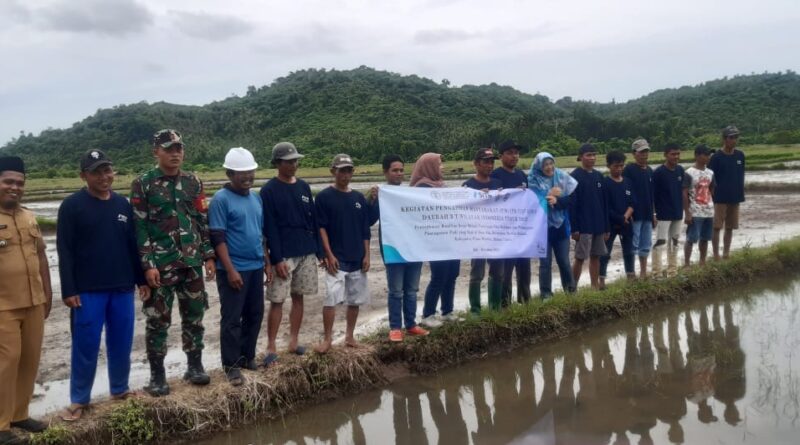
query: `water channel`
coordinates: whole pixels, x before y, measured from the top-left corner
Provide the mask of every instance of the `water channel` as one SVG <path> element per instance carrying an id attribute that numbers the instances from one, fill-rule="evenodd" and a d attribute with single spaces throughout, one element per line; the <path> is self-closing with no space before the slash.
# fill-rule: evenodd
<path id="1" fill-rule="evenodd" d="M 589 329 L 565 339 L 486 358 L 429 376 L 400 379 L 387 387 L 317 405 L 277 420 L 222 434 L 199 445 L 292 444 L 546 444 L 728 444 L 732 443 L 797 444 L 800 431 L 800 359 L 797 353 L 800 340 L 800 278 L 774 280 L 717 292 L 680 307 L 671 307 Z"/>

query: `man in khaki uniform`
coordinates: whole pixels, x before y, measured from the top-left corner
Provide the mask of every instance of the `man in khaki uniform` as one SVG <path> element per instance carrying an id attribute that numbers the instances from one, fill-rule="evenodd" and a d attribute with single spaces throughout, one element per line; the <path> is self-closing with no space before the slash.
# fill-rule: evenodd
<path id="1" fill-rule="evenodd" d="M 19 157 L 0 157 L 0 445 L 26 442 L 10 431 L 11 426 L 31 432 L 41 432 L 47 427 L 42 423 L 28 417 L 28 408 L 32 395 L 39 364 L 45 319 L 49 316 L 52 296 L 48 263 L 45 253 L 45 245 L 34 214 L 20 205 L 24 190 L 25 180 L 24 162 Z"/>

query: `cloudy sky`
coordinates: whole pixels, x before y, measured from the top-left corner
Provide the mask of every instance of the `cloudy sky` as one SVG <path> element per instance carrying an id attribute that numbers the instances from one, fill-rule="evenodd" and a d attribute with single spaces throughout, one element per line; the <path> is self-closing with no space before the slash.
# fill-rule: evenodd
<path id="1" fill-rule="evenodd" d="M 292 71 L 311 67 L 347 69 L 364 65 L 395 72 L 449 80 L 454 85 L 491 83 L 508 84 L 524 92 L 545 94 L 554 100 L 564 96 L 601 101 L 633 99 L 656 89 L 679 86 L 742 73 L 800 69 L 800 0 L 720 1 L 694 0 L 647 1 L 637 0 L 283 0 L 0 0 L 0 146 L 22 131 L 36 133 L 48 127 L 64 128 L 102 108 L 140 101 L 202 104 L 245 92 L 248 85 L 261 86 Z"/>

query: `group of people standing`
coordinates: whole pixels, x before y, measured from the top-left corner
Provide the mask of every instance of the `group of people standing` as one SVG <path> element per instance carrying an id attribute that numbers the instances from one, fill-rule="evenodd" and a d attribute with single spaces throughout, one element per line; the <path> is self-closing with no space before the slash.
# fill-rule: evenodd
<path id="1" fill-rule="evenodd" d="M 114 173 L 112 160 L 101 150 L 88 150 L 79 161 L 80 176 L 87 186 L 64 200 L 58 212 L 57 245 L 63 304 L 70 308 L 72 345 L 69 406 L 60 416 L 67 421 L 79 420 L 90 401 L 104 326 L 111 398 L 121 400 L 135 395 L 129 387 L 136 289 L 146 317 L 146 349 L 151 378 L 144 390 L 154 397 L 170 394 L 164 363 L 173 304 L 177 301 L 181 318 L 181 337 L 188 364 L 183 379 L 197 386 L 211 382 L 202 362 L 204 332 L 203 319 L 209 303 L 204 280 L 216 280 L 221 306 L 221 360 L 227 379 L 234 387 L 243 384 L 242 371 L 273 365 L 279 359 L 276 343 L 285 301 L 290 298 L 288 353 L 304 355 L 307 348 L 298 341 L 304 310 L 303 296 L 318 293 L 318 267 L 326 270 L 323 306 L 324 340 L 313 349 L 322 355 L 331 349 L 336 306 L 347 305 L 345 346 L 358 347 L 354 334 L 360 307 L 369 302 L 370 228 L 380 217 L 379 187 L 373 187 L 366 196 L 350 188 L 355 166 L 351 156 L 338 153 L 331 162 L 332 185 L 313 196 L 309 185 L 295 175 L 302 155 L 293 144 L 284 141 L 272 147 L 271 163 L 278 173 L 256 193 L 251 192 L 258 166 L 251 152 L 241 147 L 229 149 L 223 164 L 228 181 L 207 204 L 202 182 L 195 174 L 182 170 L 186 145 L 176 130 L 162 130 L 153 135 L 152 146 L 157 165 L 133 180 L 129 200 L 113 191 Z M 664 149 L 665 163 L 654 171 L 647 165 L 650 148 L 645 139 L 636 140 L 632 147 L 635 162 L 626 166 L 623 152 L 608 153 L 609 177 L 594 169 L 597 151 L 590 143 L 579 148 L 580 167 L 569 174 L 556 167 L 553 155 L 539 152 L 527 175 L 517 167 L 523 147 L 509 140 L 497 148 L 480 148 L 474 156 L 475 175 L 462 185 L 479 190 L 529 188 L 548 204 L 548 254 L 540 260 L 540 297 L 552 296 L 551 265 L 555 257 L 565 292 L 575 291 L 585 261 L 588 257 L 592 287 L 602 288 L 614 238 L 620 237 L 627 276 L 634 277 L 634 255 L 639 255 L 640 276 L 645 278 L 653 228 L 657 229 L 652 271 L 660 275 L 663 247 L 668 249 L 667 275 L 674 274 L 681 218 L 687 225 L 686 263 L 693 243 L 700 240 L 701 262 L 705 260 L 708 239 L 713 240 L 715 258 L 720 230 L 725 229 L 723 257 L 729 254 L 732 230 L 738 228 L 738 204 L 744 200 L 744 154 L 735 148 L 739 132 L 732 126 L 723 130 L 723 149 L 708 160 L 713 151 L 702 145 L 695 148 L 695 165 L 685 171 L 678 163 L 681 146 L 669 143 Z M 11 426 L 37 432 L 47 427 L 27 416 L 39 362 L 44 322 L 50 312 L 52 296 L 45 245 L 34 215 L 21 205 L 25 182 L 25 165 L 20 157 L 0 157 L 0 382 L 0 444 L 22 441 L 10 431 Z M 472 260 L 469 284 L 470 310 L 481 312 L 481 286 L 488 265 L 488 304 L 495 310 L 511 304 L 514 273 L 518 303 L 530 301 L 531 258 Z M 421 263 L 386 264 L 390 341 L 399 342 L 406 336 L 425 336 L 430 332 L 416 323 Z M 432 261 L 420 324 L 430 329 L 454 318 L 453 303 L 460 260 Z M 445 187 L 442 155 L 426 152 L 415 162 L 410 181 L 411 187 Z M 400 186 L 405 178 L 405 161 L 398 155 L 387 155 L 382 164 L 387 186 Z M 267 352 L 262 361 L 256 361 L 256 346 L 265 314 L 267 319 Z M 570 239 L 575 240 L 574 264 L 570 265 Z"/>

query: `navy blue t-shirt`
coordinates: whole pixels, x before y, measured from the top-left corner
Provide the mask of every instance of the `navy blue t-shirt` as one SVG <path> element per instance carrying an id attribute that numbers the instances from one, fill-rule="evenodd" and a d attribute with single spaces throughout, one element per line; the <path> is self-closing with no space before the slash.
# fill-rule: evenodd
<path id="1" fill-rule="evenodd" d="M 127 199 L 113 192 L 109 200 L 101 200 L 91 195 L 85 188 L 64 199 L 59 209 L 57 224 L 57 247 L 59 258 L 59 272 L 61 281 L 62 299 L 87 292 L 130 291 L 136 283 L 142 286 L 145 282 L 138 253 L 132 207 Z"/>
<path id="2" fill-rule="evenodd" d="M 569 215 L 571 230 L 575 232 L 590 234 L 602 234 L 610 231 L 609 226 L 608 210 L 603 185 L 604 180 L 603 175 L 596 170 L 587 171 L 582 168 L 576 168 L 570 174 L 579 183 L 571 196 Z"/>
<path id="3" fill-rule="evenodd" d="M 624 215 L 628 208 L 635 208 L 634 195 L 633 197 L 631 182 L 626 178 L 622 176 L 622 181 L 618 182 L 607 176 L 604 180 L 604 184 L 609 216 L 609 221 L 612 226 L 616 226 L 625 227 L 624 220 Z M 626 228 L 631 228 L 630 223 Z"/>
<path id="4" fill-rule="evenodd" d="M 341 262 L 361 262 L 365 255 L 364 240 L 370 240 L 370 209 L 366 200 L 362 194 L 356 191 L 344 192 L 338 190 L 331 186 L 318 193 L 315 200 L 319 226 L 326 230 L 331 249 L 336 258 Z"/>
<path id="5" fill-rule="evenodd" d="M 496 178 L 490 178 L 488 182 L 482 182 L 478 181 L 474 176 L 464 182 L 462 186 L 478 190 L 488 189 L 489 190 L 497 190 L 503 188 L 502 184 L 500 180 Z"/>
<path id="6" fill-rule="evenodd" d="M 661 165 L 654 171 L 653 176 L 655 207 L 656 216 L 658 221 L 668 221 L 681 220 L 683 217 L 683 198 L 682 194 L 683 190 L 683 177 L 685 173 L 682 166 L 677 165 L 674 170 L 668 169 L 665 165 Z"/>
<path id="7" fill-rule="evenodd" d="M 740 203 L 745 201 L 744 188 L 745 166 L 745 156 L 742 151 L 735 149 L 733 153 L 729 155 L 722 152 L 721 150 L 716 152 L 710 159 L 708 166 L 714 173 L 716 184 L 713 194 L 713 199 L 715 203 L 732 204 Z"/>
<path id="8" fill-rule="evenodd" d="M 527 175 L 519 169 L 514 169 L 513 173 L 509 172 L 502 167 L 498 167 L 489 175 L 493 178 L 499 179 L 502 185 L 502 188 L 516 188 L 522 186 L 526 188 L 528 187 L 527 179 Z"/>
<path id="9" fill-rule="evenodd" d="M 307 183 L 300 179 L 291 185 L 276 178 L 272 178 L 261 189 L 260 194 L 264 208 L 264 235 L 268 243 L 270 260 L 273 265 L 278 264 L 286 259 L 314 254 L 319 258 L 323 257 L 313 197 L 310 188 Z"/>
<path id="10" fill-rule="evenodd" d="M 654 212 L 653 179 L 653 171 L 649 166 L 643 169 L 635 163 L 631 163 L 626 166 L 623 171 L 623 176 L 631 182 L 631 190 L 634 197 L 634 208 L 633 221 L 652 220 Z"/>

